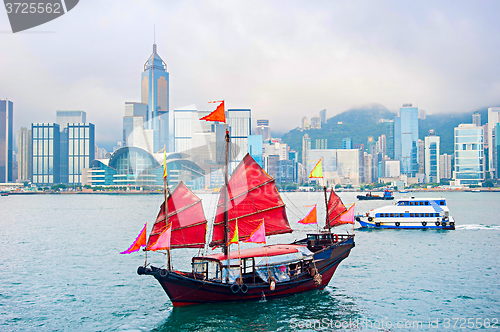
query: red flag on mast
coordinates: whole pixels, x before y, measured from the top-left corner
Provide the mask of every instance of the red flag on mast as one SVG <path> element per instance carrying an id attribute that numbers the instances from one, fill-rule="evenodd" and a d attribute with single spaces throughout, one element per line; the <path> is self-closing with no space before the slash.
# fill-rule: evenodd
<path id="1" fill-rule="evenodd" d="M 133 244 L 125 251 L 124 252 L 120 252 L 120 254 L 129 254 L 133 252 L 138 251 L 141 247 L 146 246 L 146 227 L 147 223 L 146 223 L 143 228 L 139 235 L 137 237 Z"/>
<path id="2" fill-rule="evenodd" d="M 224 100 L 220 101 L 216 101 L 211 103 L 220 102 L 219 106 L 216 108 L 217 109 L 206 116 L 203 117 L 199 120 L 212 121 L 225 122 Z"/>

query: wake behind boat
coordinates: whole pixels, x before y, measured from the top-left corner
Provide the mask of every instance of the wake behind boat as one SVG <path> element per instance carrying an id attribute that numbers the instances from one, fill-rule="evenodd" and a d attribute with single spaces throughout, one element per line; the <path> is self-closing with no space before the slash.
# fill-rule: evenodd
<path id="1" fill-rule="evenodd" d="M 200 200 L 181 181 L 170 195 L 166 181 L 166 168 L 164 173 L 166 203 L 162 204 L 148 240 L 146 242 L 146 225 L 134 244 L 125 253 L 136 251 L 142 246 L 146 246 L 145 251 L 166 251 L 167 262 L 165 266 L 157 267 L 146 263 L 137 269 L 138 275 L 151 275 L 157 279 L 175 306 L 183 306 L 193 304 L 253 300 L 280 297 L 326 287 L 341 261 L 347 258 L 354 245 L 354 234 L 337 235 L 331 232 L 331 227 L 347 223 L 353 223 L 354 215 L 353 206 L 348 210 L 332 189 L 328 202 L 324 186 L 325 200 L 327 204 L 326 230 L 309 234 L 303 239 L 290 244 L 266 245 L 266 236 L 292 233 L 287 217 L 285 205 L 272 178 L 247 154 L 236 168 L 229 181 L 227 173 L 229 134 L 226 129 L 226 155 L 225 184 L 222 188 L 213 225 L 211 247 L 221 247 L 222 253 L 192 257 L 190 271 L 177 271 L 171 265 L 171 248 L 205 248 L 207 223 Z M 258 247 L 240 250 L 240 242 L 264 244 Z M 203 119 L 213 121 L 225 121 L 223 115 L 212 117 L 219 108 Z M 238 249 L 230 251 L 231 244 L 236 244 Z M 316 219 L 316 207 L 311 211 Z M 303 220 L 312 220 L 311 214 Z M 322 177 L 320 161 L 318 170 Z"/>
<path id="2" fill-rule="evenodd" d="M 444 198 L 418 198 L 412 197 L 398 200 L 395 205 L 390 205 L 371 210 L 364 216 L 357 216 L 356 219 L 362 227 L 375 228 L 397 228 L 420 229 L 432 228 L 437 229 L 455 229 L 455 223 L 454 218 L 450 216 L 449 209 Z"/>

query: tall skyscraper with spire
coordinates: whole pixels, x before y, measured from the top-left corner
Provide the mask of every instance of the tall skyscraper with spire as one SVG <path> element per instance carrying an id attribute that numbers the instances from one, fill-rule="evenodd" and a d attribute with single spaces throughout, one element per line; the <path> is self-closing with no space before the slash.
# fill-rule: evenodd
<path id="1" fill-rule="evenodd" d="M 144 66 L 144 70 L 141 76 L 141 89 L 142 103 L 147 104 L 148 107 L 146 120 L 147 124 L 145 129 L 153 129 L 153 153 L 157 152 L 165 145 L 168 153 L 173 151 L 173 139 L 170 138 L 172 132 L 171 127 L 173 124 L 169 110 L 169 74 L 167 71 L 167 65 L 157 53 L 157 46 L 154 42 L 153 47 L 153 52 L 147 61 Z"/>

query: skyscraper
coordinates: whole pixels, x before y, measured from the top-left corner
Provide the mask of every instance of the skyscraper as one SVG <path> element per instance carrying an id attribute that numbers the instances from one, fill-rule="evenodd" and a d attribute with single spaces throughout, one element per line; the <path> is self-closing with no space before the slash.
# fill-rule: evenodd
<path id="1" fill-rule="evenodd" d="M 157 53 L 157 46 L 153 43 L 153 52 L 147 61 L 144 66 L 144 70 L 141 76 L 142 103 L 148 105 L 147 115 L 146 119 L 147 123 L 146 129 L 153 129 L 153 151 L 156 152 L 165 145 L 168 152 L 173 151 L 173 139 L 171 139 L 171 128 L 173 120 L 169 111 L 169 75 L 166 64 Z"/>
<path id="2" fill-rule="evenodd" d="M 430 130 L 429 135 L 425 137 L 425 174 L 427 183 L 440 183 L 440 162 L 439 158 L 440 154 L 440 137 L 435 134 L 434 130 Z"/>
<path id="3" fill-rule="evenodd" d="M 0 183 L 6 183 L 12 181 L 13 157 L 13 103 L 6 99 L 4 100 L 0 100 Z"/>
<path id="4" fill-rule="evenodd" d="M 455 147 L 455 164 L 454 179 L 461 185 L 481 185 L 484 179 L 484 164 L 483 141 L 483 128 L 470 124 L 461 124 L 454 129 Z"/>
<path id="5" fill-rule="evenodd" d="M 401 161 L 401 173 L 414 177 L 419 170 L 418 157 L 419 159 L 418 128 L 418 108 L 412 106 L 412 104 L 404 104 L 402 108 L 400 108 L 399 116 L 395 118 L 394 126 L 395 130 L 394 140 L 395 152 L 395 158 Z"/>
<path id="6" fill-rule="evenodd" d="M 51 185 L 55 183 L 60 183 L 60 126 L 56 123 L 32 123 L 31 127 L 32 135 L 32 139 L 33 159 L 32 163 L 33 171 L 32 178 L 32 183 L 36 185 Z"/>
<path id="7" fill-rule="evenodd" d="M 257 120 L 257 126 L 255 130 L 255 134 L 257 135 L 261 135 L 263 141 L 267 141 L 267 140 L 271 139 L 271 136 L 269 124 L 269 120 L 265 119 L 259 119 L 261 120 Z"/>
<path id="8" fill-rule="evenodd" d="M 327 120 L 326 122 L 326 109 L 324 109 L 319 112 L 319 116 L 321 120 L 322 125 L 323 124 L 326 124 Z"/>
<path id="9" fill-rule="evenodd" d="M 321 120 L 319 116 L 314 116 L 312 117 L 311 118 L 311 128 L 314 129 L 321 129 Z"/>
<path id="10" fill-rule="evenodd" d="M 251 109 L 228 109 L 226 113 L 226 122 L 229 127 L 231 140 L 231 143 L 236 145 L 239 149 L 238 155 L 232 155 L 232 161 L 241 161 L 247 152 L 248 146 L 247 138 L 251 133 Z"/>
<path id="11" fill-rule="evenodd" d="M 473 118 L 473 124 L 476 126 L 481 126 L 481 115 L 478 111 L 477 109 L 473 114 L 472 116 Z"/>
<path id="12" fill-rule="evenodd" d="M 59 110 L 55 113 L 57 114 L 57 119 L 56 121 L 59 126 L 61 130 L 65 128 L 67 128 L 66 127 L 68 123 L 86 123 L 86 112 L 79 110 Z"/>
<path id="13" fill-rule="evenodd" d="M 17 157 L 18 165 L 18 182 L 31 181 L 32 169 L 32 139 L 31 130 L 29 130 L 25 127 L 22 127 L 18 133 L 18 159 Z"/>
<path id="14" fill-rule="evenodd" d="M 495 127 L 497 123 L 500 123 L 500 107 L 492 107 L 488 109 L 488 127 L 487 140 L 489 148 L 488 151 L 488 155 L 489 165 L 488 169 L 491 178 L 498 178 L 499 174 L 497 170 L 498 166 L 496 161 L 497 159 L 497 153 L 495 143 L 494 145 L 495 139 Z"/>
<path id="15" fill-rule="evenodd" d="M 82 168 L 89 168 L 91 161 L 95 159 L 95 134 L 94 125 L 90 123 L 70 123 L 67 125 L 68 133 L 68 183 L 71 185 L 81 183 Z"/>

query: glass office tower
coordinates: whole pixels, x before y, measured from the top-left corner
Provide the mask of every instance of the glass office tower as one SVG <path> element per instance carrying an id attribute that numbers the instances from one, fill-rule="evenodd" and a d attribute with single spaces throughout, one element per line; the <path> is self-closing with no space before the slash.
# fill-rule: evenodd
<path id="1" fill-rule="evenodd" d="M 4 100 L 0 100 L 0 183 L 12 182 L 13 156 L 13 103 L 6 99 Z"/>
<path id="2" fill-rule="evenodd" d="M 60 128 L 58 124 L 54 123 L 32 123 L 31 127 L 32 135 L 32 142 L 33 156 L 32 165 L 33 169 L 32 176 L 32 183 L 38 186 L 48 185 L 52 185 L 56 183 L 60 183 Z"/>
<path id="3" fill-rule="evenodd" d="M 415 177 L 419 170 L 418 158 L 419 154 L 418 139 L 418 108 L 414 107 L 410 104 L 404 104 L 402 108 L 401 107 L 399 116 L 395 118 L 394 125 L 394 149 L 395 158 L 401 161 L 401 173 L 413 177 Z"/>

